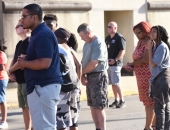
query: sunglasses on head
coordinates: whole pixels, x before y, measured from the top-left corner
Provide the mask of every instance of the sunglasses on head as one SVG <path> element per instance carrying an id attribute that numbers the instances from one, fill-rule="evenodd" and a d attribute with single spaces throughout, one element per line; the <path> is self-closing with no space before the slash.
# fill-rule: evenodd
<path id="1" fill-rule="evenodd" d="M 23 27 L 23 25 L 17 25 L 15 28 Z"/>

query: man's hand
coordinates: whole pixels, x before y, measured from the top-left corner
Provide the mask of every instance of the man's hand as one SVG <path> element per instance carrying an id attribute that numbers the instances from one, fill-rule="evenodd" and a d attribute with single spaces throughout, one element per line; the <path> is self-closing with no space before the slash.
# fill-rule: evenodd
<path id="1" fill-rule="evenodd" d="M 81 81 L 82 85 L 86 86 L 87 82 L 88 83 L 87 79 L 83 74 L 81 77 Z"/>
<path id="2" fill-rule="evenodd" d="M 7 70 L 8 77 L 9 76 L 13 73 L 10 72 L 10 70 L 11 69 Z"/>
<path id="3" fill-rule="evenodd" d="M 16 81 L 16 78 L 14 73 L 12 73 L 9 75 L 9 79 L 14 82 Z"/>
<path id="4" fill-rule="evenodd" d="M 24 65 L 25 61 L 25 57 L 23 57 L 19 56 L 18 59 L 18 65 L 22 71 L 25 67 Z"/>
<path id="5" fill-rule="evenodd" d="M 108 61 L 109 65 L 113 65 L 115 62 L 115 60 L 113 59 L 108 59 Z"/>

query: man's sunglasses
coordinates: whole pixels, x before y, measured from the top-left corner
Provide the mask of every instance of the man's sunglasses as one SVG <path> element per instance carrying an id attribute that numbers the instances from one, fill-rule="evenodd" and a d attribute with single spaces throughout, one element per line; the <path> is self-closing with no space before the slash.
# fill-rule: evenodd
<path id="1" fill-rule="evenodd" d="M 113 28 L 113 26 L 107 26 L 107 28 Z"/>

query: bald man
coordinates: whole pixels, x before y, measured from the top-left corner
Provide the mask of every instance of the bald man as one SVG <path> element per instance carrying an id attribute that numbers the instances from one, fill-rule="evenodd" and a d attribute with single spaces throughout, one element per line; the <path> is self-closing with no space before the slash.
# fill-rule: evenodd
<path id="1" fill-rule="evenodd" d="M 112 84 L 112 88 L 115 99 L 115 101 L 111 104 L 108 106 L 111 107 L 121 108 L 125 106 L 125 102 L 123 98 L 120 82 L 121 74 L 121 70 L 123 63 L 123 57 L 125 53 L 126 43 L 126 42 L 123 36 L 117 32 L 117 23 L 112 21 L 113 22 L 109 22 L 107 27 L 108 33 L 109 35 L 105 38 L 106 46 L 107 44 L 108 54 L 108 61 L 109 67 L 108 72 L 109 80 L 109 84 Z"/>

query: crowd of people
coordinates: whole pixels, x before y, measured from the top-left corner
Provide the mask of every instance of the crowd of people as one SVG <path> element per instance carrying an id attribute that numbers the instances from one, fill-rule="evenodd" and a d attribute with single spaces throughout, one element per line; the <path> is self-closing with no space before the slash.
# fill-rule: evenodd
<path id="1" fill-rule="evenodd" d="M 83 55 L 80 63 L 76 53 L 78 46 L 77 40 L 75 34 L 62 27 L 58 28 L 57 16 L 53 14 L 46 14 L 42 19 L 42 10 L 40 6 L 36 4 L 29 4 L 24 7 L 22 11 L 22 16 L 19 20 L 15 28 L 17 34 L 21 39 L 16 46 L 14 56 L 8 69 L 7 66 L 7 57 L 5 53 L 6 47 L 3 40 L 0 41 L 0 102 L 2 119 L 1 120 L 0 129 L 8 128 L 8 124 L 6 120 L 7 116 L 7 108 L 5 100 L 5 94 L 9 78 L 12 81 L 17 82 L 18 86 L 17 92 L 19 105 L 23 112 L 23 118 L 26 130 L 65 130 L 68 128 L 71 130 L 78 130 L 78 121 L 80 106 L 80 96 L 81 92 L 80 87 L 80 83 L 86 87 L 87 103 L 90 108 L 92 117 L 96 130 L 106 130 L 106 115 L 104 109 L 109 106 L 110 107 L 120 108 L 125 107 L 125 101 L 123 97 L 121 83 L 121 71 L 122 67 L 126 70 L 135 72 L 136 79 L 139 92 L 139 99 L 142 101 L 145 108 L 146 120 L 144 130 L 170 130 L 170 68 L 170 45 L 168 41 L 168 34 L 165 28 L 159 25 L 155 26 L 151 26 L 148 22 L 141 22 L 134 26 L 132 30 L 138 39 L 138 42 L 132 56 L 132 60 L 123 66 L 123 56 L 125 55 L 126 45 L 126 40 L 121 34 L 117 32 L 118 26 L 116 22 L 112 21 L 108 23 L 107 27 L 108 35 L 105 39 L 105 41 L 96 35 L 94 33 L 90 25 L 85 22 L 78 26 L 77 31 L 81 39 L 85 42 L 82 51 Z M 61 72 L 61 53 L 65 60 L 73 70 L 71 76 L 73 76 L 77 79 L 74 87 L 66 88 L 64 84 L 64 77 L 67 73 Z M 108 106 L 108 84 L 112 85 L 112 88 L 115 100 Z"/>

